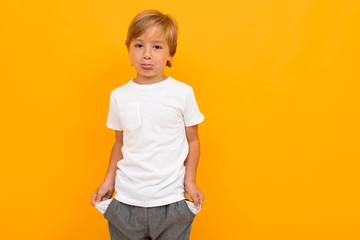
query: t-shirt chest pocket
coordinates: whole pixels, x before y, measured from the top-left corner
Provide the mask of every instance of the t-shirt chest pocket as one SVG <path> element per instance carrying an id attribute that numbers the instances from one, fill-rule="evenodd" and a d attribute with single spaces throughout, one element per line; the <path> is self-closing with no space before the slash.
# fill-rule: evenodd
<path id="1" fill-rule="evenodd" d="M 119 108 L 120 120 L 122 126 L 124 130 L 132 130 L 137 128 L 140 127 L 141 123 L 140 113 L 139 104 L 137 103 L 128 103 L 128 104 L 120 106 Z"/>

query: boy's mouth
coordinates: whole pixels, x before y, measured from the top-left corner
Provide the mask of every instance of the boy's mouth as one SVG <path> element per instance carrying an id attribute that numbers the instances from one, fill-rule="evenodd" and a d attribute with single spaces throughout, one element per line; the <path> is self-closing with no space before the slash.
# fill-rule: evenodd
<path id="1" fill-rule="evenodd" d="M 151 69 L 153 66 L 154 65 L 148 64 L 141 64 L 142 68 L 147 69 Z"/>

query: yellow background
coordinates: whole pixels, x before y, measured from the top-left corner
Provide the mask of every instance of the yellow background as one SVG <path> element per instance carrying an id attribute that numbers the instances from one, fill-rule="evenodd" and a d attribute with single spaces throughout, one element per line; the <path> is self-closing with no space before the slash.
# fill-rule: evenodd
<path id="1" fill-rule="evenodd" d="M 287 1 L 283 0 L 225 1 L 127 1 L 42 1 L 2 1 L 0 10 L 1 92 L 1 239 L 109 239 L 107 221 L 90 203 L 92 194 L 104 179 L 115 134 L 105 126 L 111 90 L 129 81 L 135 74 L 125 48 L 126 31 L 131 20 L 140 11 L 153 8 L 173 15 L 179 23 L 178 49 L 171 68 L 166 68 L 166 74 L 193 86 L 198 104 L 206 119 L 199 126 L 201 154 L 197 177 L 198 185 L 205 195 L 204 207 L 194 220 L 191 239 L 298 240 L 360 239 L 359 162 L 360 158 L 359 97 L 359 25 L 360 3 L 355 0 L 321 1 L 309 0 Z"/>

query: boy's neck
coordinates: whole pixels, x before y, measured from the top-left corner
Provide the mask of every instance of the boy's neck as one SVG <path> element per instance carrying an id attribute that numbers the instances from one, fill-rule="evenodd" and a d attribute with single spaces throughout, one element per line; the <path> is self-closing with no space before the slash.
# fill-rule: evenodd
<path id="1" fill-rule="evenodd" d="M 134 82 L 141 85 L 145 85 L 154 84 L 162 81 L 167 79 L 169 77 L 165 75 L 163 75 L 163 76 L 159 78 L 159 77 L 154 78 L 156 77 L 151 78 L 141 77 L 137 76 L 137 77 L 133 79 L 133 83 Z"/>

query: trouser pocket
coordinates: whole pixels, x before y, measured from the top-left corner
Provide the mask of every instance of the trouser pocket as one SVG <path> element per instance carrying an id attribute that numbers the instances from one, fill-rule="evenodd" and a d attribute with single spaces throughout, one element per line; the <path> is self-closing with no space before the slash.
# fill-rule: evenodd
<path id="1" fill-rule="evenodd" d="M 196 209 L 195 204 L 194 206 L 194 202 L 189 201 L 188 199 L 185 199 L 185 201 L 187 205 L 188 208 L 193 215 L 194 216 L 201 210 L 201 206 L 200 205 L 200 209 Z"/>
<path id="2" fill-rule="evenodd" d="M 96 209 L 98 209 L 104 216 L 109 206 L 113 199 L 114 198 L 110 199 L 104 200 L 94 205 Z"/>

